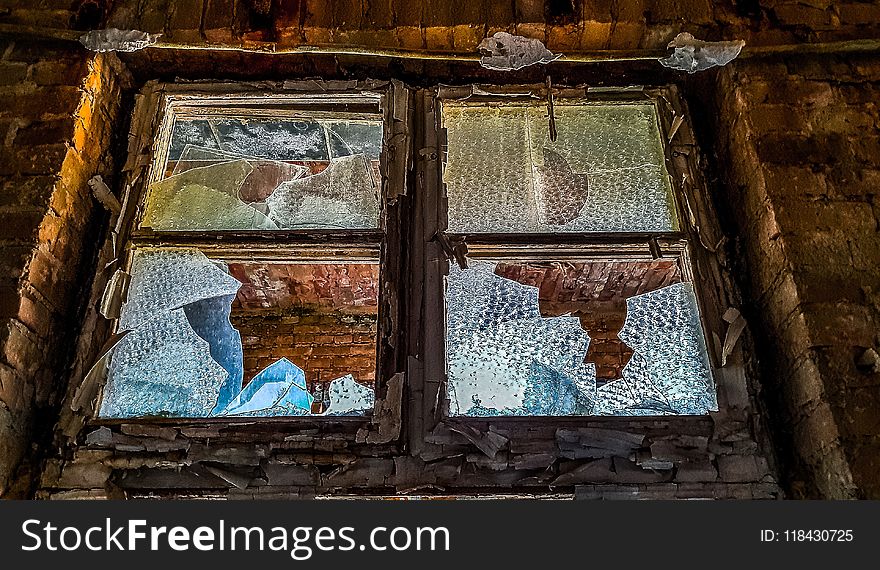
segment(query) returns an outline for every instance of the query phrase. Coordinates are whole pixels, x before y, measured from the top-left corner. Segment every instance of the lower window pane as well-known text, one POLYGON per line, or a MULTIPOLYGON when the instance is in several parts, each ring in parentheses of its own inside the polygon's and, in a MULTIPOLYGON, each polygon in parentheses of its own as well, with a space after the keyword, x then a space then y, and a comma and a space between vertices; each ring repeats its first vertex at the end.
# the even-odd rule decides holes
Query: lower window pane
POLYGON ((680 414, 702 414, 718 409, 693 286, 683 281, 675 261, 656 260, 652 261, 617 261, 521 263, 474 261, 466 271, 452 266, 447 282, 447 365, 450 414, 466 416, 665 415, 680 414))
POLYGON ((129 331, 112 352, 100 415, 104 417, 225 417, 339 415, 362 415, 372 410, 376 363, 378 288, 378 264, 345 260, 335 263, 277 262, 222 262, 210 259, 194 248, 154 248, 135 251, 127 303, 123 306, 118 330, 129 331))

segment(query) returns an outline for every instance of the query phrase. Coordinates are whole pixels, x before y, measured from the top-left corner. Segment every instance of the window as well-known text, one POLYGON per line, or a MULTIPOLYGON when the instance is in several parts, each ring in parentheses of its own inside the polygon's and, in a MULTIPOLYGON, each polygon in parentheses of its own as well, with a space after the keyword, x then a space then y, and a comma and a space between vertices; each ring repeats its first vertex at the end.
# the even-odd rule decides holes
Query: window
POLYGON ((445 286, 446 394, 449 416, 618 416, 707 414, 718 406, 691 268, 689 235, 682 231, 676 194, 670 181, 655 98, 642 93, 581 96, 538 97, 534 92, 493 94, 441 88, 439 127, 445 130, 445 156, 440 167, 446 206, 446 244, 466 244, 467 260, 459 253, 449 270, 445 286))
POLYGON ((382 335, 381 316, 388 308, 386 273, 388 223, 397 232, 382 197, 383 144, 389 96, 387 89, 338 90, 321 93, 262 93, 169 88, 163 99, 160 123, 154 134, 150 167, 135 225, 128 241, 125 270, 114 282, 128 285, 118 314, 117 343, 111 350, 99 416, 103 418, 159 417, 212 418, 369 415, 373 410, 375 385, 387 334, 382 335))
POLYGON ((691 203, 671 174, 682 175, 667 144, 682 122, 672 127, 659 108, 669 104, 663 91, 558 89, 535 87, 420 89, 411 109, 408 91, 394 81, 390 87, 265 93, 167 88, 152 141, 150 168, 119 282, 127 286, 117 322, 118 342, 111 354, 99 417, 213 418, 369 415, 377 402, 374 391, 393 376, 406 378, 412 446, 421 445, 435 420, 493 417, 702 415, 718 408, 706 330, 719 330, 715 306, 708 328, 702 292, 695 285, 694 245, 703 243, 693 227, 691 203), (416 164, 407 163, 411 144, 416 164))

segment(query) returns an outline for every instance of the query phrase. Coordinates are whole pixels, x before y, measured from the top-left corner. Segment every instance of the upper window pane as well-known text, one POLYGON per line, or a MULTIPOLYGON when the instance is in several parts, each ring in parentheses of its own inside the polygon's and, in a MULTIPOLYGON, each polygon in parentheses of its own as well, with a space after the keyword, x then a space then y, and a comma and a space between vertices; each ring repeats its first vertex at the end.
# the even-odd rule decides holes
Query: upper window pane
POLYGON ((160 180, 150 185, 142 227, 162 231, 193 230, 359 229, 377 228, 379 224, 380 153, 383 131, 381 120, 332 117, 333 113, 323 113, 321 118, 307 117, 286 118, 207 116, 173 119, 166 156, 157 165, 162 168, 160 180))
POLYGON ((556 104, 554 114, 558 137, 551 142, 547 105, 497 104, 492 105, 447 101, 443 103, 443 123, 447 131, 448 150, 444 173, 448 199, 448 227, 451 232, 469 233, 656 232, 676 231, 678 227, 672 194, 664 162, 664 154, 654 105, 644 103, 602 103, 556 104))

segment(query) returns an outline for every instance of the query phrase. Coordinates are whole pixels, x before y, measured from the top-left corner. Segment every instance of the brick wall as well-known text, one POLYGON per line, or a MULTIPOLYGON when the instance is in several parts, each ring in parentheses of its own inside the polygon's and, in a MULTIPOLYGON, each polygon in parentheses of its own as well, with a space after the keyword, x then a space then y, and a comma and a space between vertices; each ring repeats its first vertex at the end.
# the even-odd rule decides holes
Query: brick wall
POLYGON ((327 384, 331 381, 347 374, 352 374, 355 379, 369 385, 375 381, 377 315, 346 315, 338 313, 316 312, 294 316, 253 315, 232 317, 232 324, 241 333, 245 359, 245 382, 249 381, 255 374, 283 356, 304 370, 309 389, 314 393, 319 384, 327 384))
POLYGON ((795 495, 840 497, 880 497, 880 375, 865 353, 878 348, 880 317, 880 254, 878 194, 880 190, 880 112, 880 60, 876 56, 850 57, 828 56, 742 63, 719 75, 716 89, 721 101, 715 112, 723 164, 727 164, 728 192, 724 201, 733 207, 739 246, 747 263, 744 275, 752 301, 748 316, 762 327, 766 343, 768 393, 777 405, 774 414, 782 453, 788 459, 790 483, 795 495))
POLYGON ((98 172, 112 183, 114 163, 107 152, 117 120, 120 86, 116 78, 118 61, 113 57, 90 57, 82 50, 19 39, 0 40, 0 260, 0 312, 0 493, 27 493, 29 475, 21 478, 22 485, 13 489, 16 471, 22 459, 30 459, 32 448, 49 436, 58 401, 66 385, 66 364, 71 355, 68 349, 78 330, 76 319, 83 305, 81 291, 96 253, 92 245, 101 231, 97 223, 102 216, 85 181, 98 172))

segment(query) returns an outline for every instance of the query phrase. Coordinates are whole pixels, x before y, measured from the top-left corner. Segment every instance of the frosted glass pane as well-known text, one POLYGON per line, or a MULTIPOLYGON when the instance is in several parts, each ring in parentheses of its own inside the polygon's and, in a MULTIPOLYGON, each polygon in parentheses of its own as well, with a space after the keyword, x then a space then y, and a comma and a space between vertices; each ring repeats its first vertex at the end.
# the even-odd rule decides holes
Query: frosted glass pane
POLYGON ((590 340, 576 317, 542 317, 538 309, 537 289, 494 275, 494 263, 476 262, 468 270, 451 267, 447 290, 447 371, 451 414, 478 416, 503 415, 583 415, 591 412, 595 391, 595 375, 583 361, 590 340))
POLYGON ((449 205, 449 231, 462 233, 647 232, 671 231, 678 229, 654 106, 647 104, 604 104, 556 105, 555 114, 558 136, 556 141, 550 141, 546 106, 526 107, 490 107, 448 102, 443 106, 443 119, 447 132, 448 149, 444 175, 449 205))
POLYGON ((447 371, 450 414, 473 416, 504 415, 631 415, 702 414, 718 409, 693 288, 689 283, 664 284, 681 276, 669 262, 596 262, 584 264, 543 263, 518 265, 476 261, 467 271, 452 266, 447 281, 447 371), (616 368, 613 361, 620 362, 612 379, 597 379, 595 362, 612 371, 616 368), (635 354, 622 361, 621 341, 635 354), (599 340, 593 340, 589 329, 594 327, 599 340), (641 274, 643 283, 630 281, 641 274), (534 287, 512 279, 538 284, 534 287), (649 291, 632 295, 631 291, 649 291))
POLYGON ((134 253, 130 272, 131 276, 127 302, 122 306, 118 330, 130 330, 165 312, 205 299, 236 294, 241 285, 239 281, 221 269, 197 249, 187 248, 138 250, 134 253))
POLYGON ((212 358, 208 342, 198 336, 189 323, 183 309, 177 309, 159 314, 124 337, 113 350, 100 416, 107 418, 147 416, 192 417, 208 417, 215 406, 219 392, 229 373, 212 358))
POLYGON ((379 204, 377 186, 374 180, 371 168, 363 153, 334 159, 325 170, 317 174, 281 184, 267 199, 270 219, 281 228, 378 228, 379 204))
POLYGON ((246 160, 237 160, 189 170, 152 184, 149 190, 146 210, 141 227, 170 231, 180 230, 277 229, 274 223, 255 207, 242 201, 239 197, 241 187, 255 170, 246 160))

